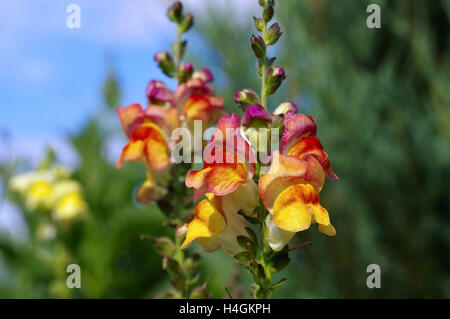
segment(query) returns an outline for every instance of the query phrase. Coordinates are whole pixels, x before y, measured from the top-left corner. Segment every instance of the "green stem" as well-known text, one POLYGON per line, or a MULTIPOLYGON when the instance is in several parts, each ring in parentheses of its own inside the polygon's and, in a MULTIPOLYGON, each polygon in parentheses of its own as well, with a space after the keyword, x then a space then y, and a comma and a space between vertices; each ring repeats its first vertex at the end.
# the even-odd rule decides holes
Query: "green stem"
POLYGON ((261 69, 262 73, 261 80, 261 103, 264 108, 267 108, 267 97, 265 93, 265 80, 266 68, 265 64, 263 64, 261 69))
POLYGON ((180 28, 178 25, 177 32, 176 44, 175 46, 176 48, 175 57, 176 77, 179 84, 180 82, 180 72, 181 54, 181 37, 182 33, 180 28))
MULTIPOLYGON (((267 59, 267 58, 266 56, 262 62, 261 71, 261 105, 265 108, 267 108, 267 97, 265 93, 265 81, 267 69, 266 63, 267 59)), ((263 35, 263 39, 267 38, 266 37, 267 24, 264 22, 263 27, 263 32, 262 30, 263 35)))

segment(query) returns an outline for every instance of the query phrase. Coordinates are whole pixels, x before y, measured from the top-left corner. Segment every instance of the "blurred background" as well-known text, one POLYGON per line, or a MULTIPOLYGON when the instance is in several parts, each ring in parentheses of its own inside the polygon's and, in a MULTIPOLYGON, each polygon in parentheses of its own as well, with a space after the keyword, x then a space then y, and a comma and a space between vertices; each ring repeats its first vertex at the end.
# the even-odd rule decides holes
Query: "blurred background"
MULTIPOLYGON (((155 0, 111 1, 1 1, 0 6, 0 174, 0 298, 147 298, 157 295, 169 286, 168 278, 161 268, 161 257, 154 252, 152 240, 141 239, 141 235, 162 235, 165 218, 155 205, 139 206, 133 198, 136 187, 144 180, 144 168, 128 164, 119 172, 113 167, 126 140, 114 111, 116 106, 146 101, 144 91, 149 79, 162 79, 173 88, 175 83, 166 79, 152 59, 156 51, 169 49, 175 35, 175 27, 166 17, 166 8, 172 1, 155 0), (54 150, 57 161, 73 170, 73 178, 81 183, 90 216, 72 224, 50 243, 36 236, 36 216, 6 186, 13 175, 36 168, 50 148, 54 150), (82 272, 81 289, 67 289, 65 266, 71 263, 79 264, 82 272), (81 9, 81 29, 66 28, 67 5, 77 3, 81 9)), ((288 100, 294 101, 303 113, 314 116, 318 124, 318 134, 340 180, 328 182, 320 195, 337 231, 337 237, 329 238, 312 229, 297 235, 294 242, 312 241, 313 245, 293 252, 290 265, 275 277, 288 277, 287 283, 273 294, 273 298, 450 298, 450 292, 450 1, 393 0, 385 1, 279 0, 276 17, 284 32, 274 52, 288 76, 281 90, 267 101, 271 109, 288 100), (381 6, 381 29, 366 28, 367 6, 375 2, 381 6), (381 289, 367 289, 368 264, 378 264, 381 268, 381 289)), ((249 47, 253 16, 261 14, 256 0, 236 1, 185 0, 182 4, 197 17, 194 31, 187 33, 189 58, 196 68, 209 67, 215 75, 215 85, 229 112, 240 112, 232 100, 237 89, 259 87, 254 58, 249 47)), ((202 275, 216 298, 226 297, 224 286, 230 287, 234 298, 248 297, 249 276, 222 251, 204 255, 202 275)))

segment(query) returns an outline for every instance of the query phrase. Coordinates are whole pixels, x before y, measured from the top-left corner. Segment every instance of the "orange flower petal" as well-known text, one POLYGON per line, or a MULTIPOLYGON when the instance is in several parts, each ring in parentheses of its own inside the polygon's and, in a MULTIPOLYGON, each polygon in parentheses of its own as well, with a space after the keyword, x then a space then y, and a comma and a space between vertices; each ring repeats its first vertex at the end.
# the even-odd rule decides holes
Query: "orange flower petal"
POLYGON ((221 196, 228 194, 234 191, 238 188, 240 184, 247 181, 247 169, 245 164, 241 163, 223 163, 221 164, 216 164, 212 166, 210 171, 205 175, 206 186, 208 190, 216 195, 221 196))
POLYGON ((121 155, 117 164, 116 163, 116 168, 119 169, 122 167, 123 162, 138 161, 142 161, 143 156, 143 152, 145 145, 144 141, 140 140, 135 140, 137 141, 130 141, 123 149, 121 155))
POLYGON ((303 159, 307 156, 310 155, 314 156, 319 162, 322 166, 326 173, 328 178, 334 179, 338 178, 336 174, 331 170, 330 164, 327 153, 323 151, 323 147, 319 139, 313 136, 309 136, 298 140, 288 151, 288 155, 298 156, 296 157, 303 159))
POLYGON ((267 173, 260 178, 258 186, 259 194, 262 202, 269 211, 272 211, 275 201, 280 193, 290 186, 302 183, 306 183, 311 184, 319 191, 323 185, 324 181, 324 173, 322 168, 315 158, 309 157, 306 161, 293 156, 281 155, 278 150, 273 153, 273 161, 267 173))
POLYGON ((211 167, 206 167, 206 168, 199 170, 192 170, 188 172, 185 182, 185 185, 189 188, 194 187, 192 188, 199 189, 204 183, 204 175, 211 170, 211 167))
POLYGON ((140 104, 136 103, 137 104, 132 104, 126 107, 118 107, 116 110, 123 129, 127 136, 130 137, 138 125, 142 123, 141 118, 143 116, 144 112, 140 104))
POLYGON ((164 135, 160 128, 152 122, 145 122, 135 129, 131 136, 130 141, 124 148, 119 161, 116 166, 119 170, 121 167, 123 162, 130 161, 138 161, 143 163, 153 170, 158 171, 163 169, 169 165, 170 161, 170 151, 164 135))

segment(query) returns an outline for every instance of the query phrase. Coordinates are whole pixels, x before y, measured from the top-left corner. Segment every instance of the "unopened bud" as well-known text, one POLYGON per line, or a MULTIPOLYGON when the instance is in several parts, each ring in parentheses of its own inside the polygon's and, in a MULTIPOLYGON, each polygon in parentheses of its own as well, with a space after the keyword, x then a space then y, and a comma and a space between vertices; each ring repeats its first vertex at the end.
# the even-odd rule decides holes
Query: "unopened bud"
POLYGON ((191 78, 193 71, 193 67, 191 63, 189 62, 185 62, 187 63, 183 63, 179 68, 179 74, 180 82, 185 82, 191 78))
POLYGON ((235 103, 240 105, 243 110, 245 110, 249 105, 256 104, 260 104, 258 95, 254 90, 250 89, 242 89, 244 90, 240 90, 235 93, 234 98, 235 103))
POLYGON ((167 15, 168 15, 169 19, 175 22, 180 22, 182 17, 183 12, 183 8, 181 2, 178 1, 173 4, 173 5, 169 7, 167 15))
POLYGON ((268 4, 274 5, 274 0, 259 0, 259 5, 262 7, 266 7, 267 3, 268 4))
MULTIPOLYGON (((258 104, 253 104, 247 108, 241 121, 241 125, 243 126, 243 131, 245 135, 248 139, 254 148, 259 152, 267 152, 267 147, 269 143, 270 138, 270 134, 269 125, 272 121, 272 117, 267 111, 264 107, 258 104)), ((247 210, 252 212, 254 210, 247 210)))
POLYGON ((267 95, 271 95, 275 93, 283 81, 286 77, 284 69, 278 66, 272 66, 267 73, 265 81, 265 94, 267 95))
POLYGON ((166 75, 171 76, 175 68, 175 65, 171 55, 167 52, 159 52, 154 55, 154 60, 158 63, 160 68, 166 75))
POLYGON ((263 32, 264 28, 264 22, 262 18, 259 18, 253 17, 256 29, 261 32, 263 32))
POLYGON ((266 55, 266 46, 264 41, 262 37, 260 36, 258 36, 252 35, 250 40, 251 44, 251 47, 256 57, 261 60, 265 59, 266 55))
POLYGON ((270 21, 273 17, 274 13, 274 8, 272 4, 267 4, 263 12, 263 18, 266 23, 270 21))
POLYGON ((298 112, 298 108, 297 105, 290 101, 280 104, 275 110, 274 109, 273 115, 283 115, 285 116, 288 111, 293 111, 291 112, 297 113, 298 112))
POLYGON ((265 41, 266 45, 272 45, 276 43, 280 37, 282 33, 280 27, 278 23, 274 23, 267 31, 265 35, 265 41))
POLYGON ((192 26, 194 22, 194 19, 192 14, 191 13, 187 13, 183 19, 180 23, 179 25, 180 31, 181 32, 183 33, 189 30, 192 26))
POLYGON ((201 79, 205 82, 212 82, 214 79, 214 77, 212 73, 209 69, 205 68, 202 68, 194 73, 192 77, 201 79))

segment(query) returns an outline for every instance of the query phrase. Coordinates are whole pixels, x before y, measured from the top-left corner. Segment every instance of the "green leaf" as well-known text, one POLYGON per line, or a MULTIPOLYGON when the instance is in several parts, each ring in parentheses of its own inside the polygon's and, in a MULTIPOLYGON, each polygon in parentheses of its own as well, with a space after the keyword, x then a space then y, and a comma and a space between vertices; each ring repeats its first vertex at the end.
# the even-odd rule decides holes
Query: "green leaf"
POLYGON ((290 260, 288 253, 282 253, 280 254, 275 254, 271 259, 269 263, 269 266, 272 272, 277 272, 281 270, 289 264, 290 260))
POLYGON ((238 213, 239 215, 243 216, 246 220, 252 224, 256 225, 261 223, 260 222, 257 218, 256 218, 248 216, 241 210, 239 210, 238 213))
POLYGON ((245 228, 251 239, 253 244, 255 244, 256 248, 258 247, 258 241, 256 233, 250 228, 249 227, 245 227, 245 228))
POLYGON ((278 282, 271 286, 273 287, 269 288, 273 291, 274 291, 280 287, 286 282, 287 278, 282 278, 282 279, 278 281, 278 282))
POLYGON ((244 236, 240 235, 239 237, 238 235, 236 239, 239 245, 246 250, 248 250, 247 242, 248 243, 252 244, 252 239, 246 236, 244 236))
POLYGON ((241 252, 235 255, 234 256, 233 258, 237 261, 242 264, 246 264, 251 260, 251 256, 249 252, 245 251, 243 252, 241 252))

